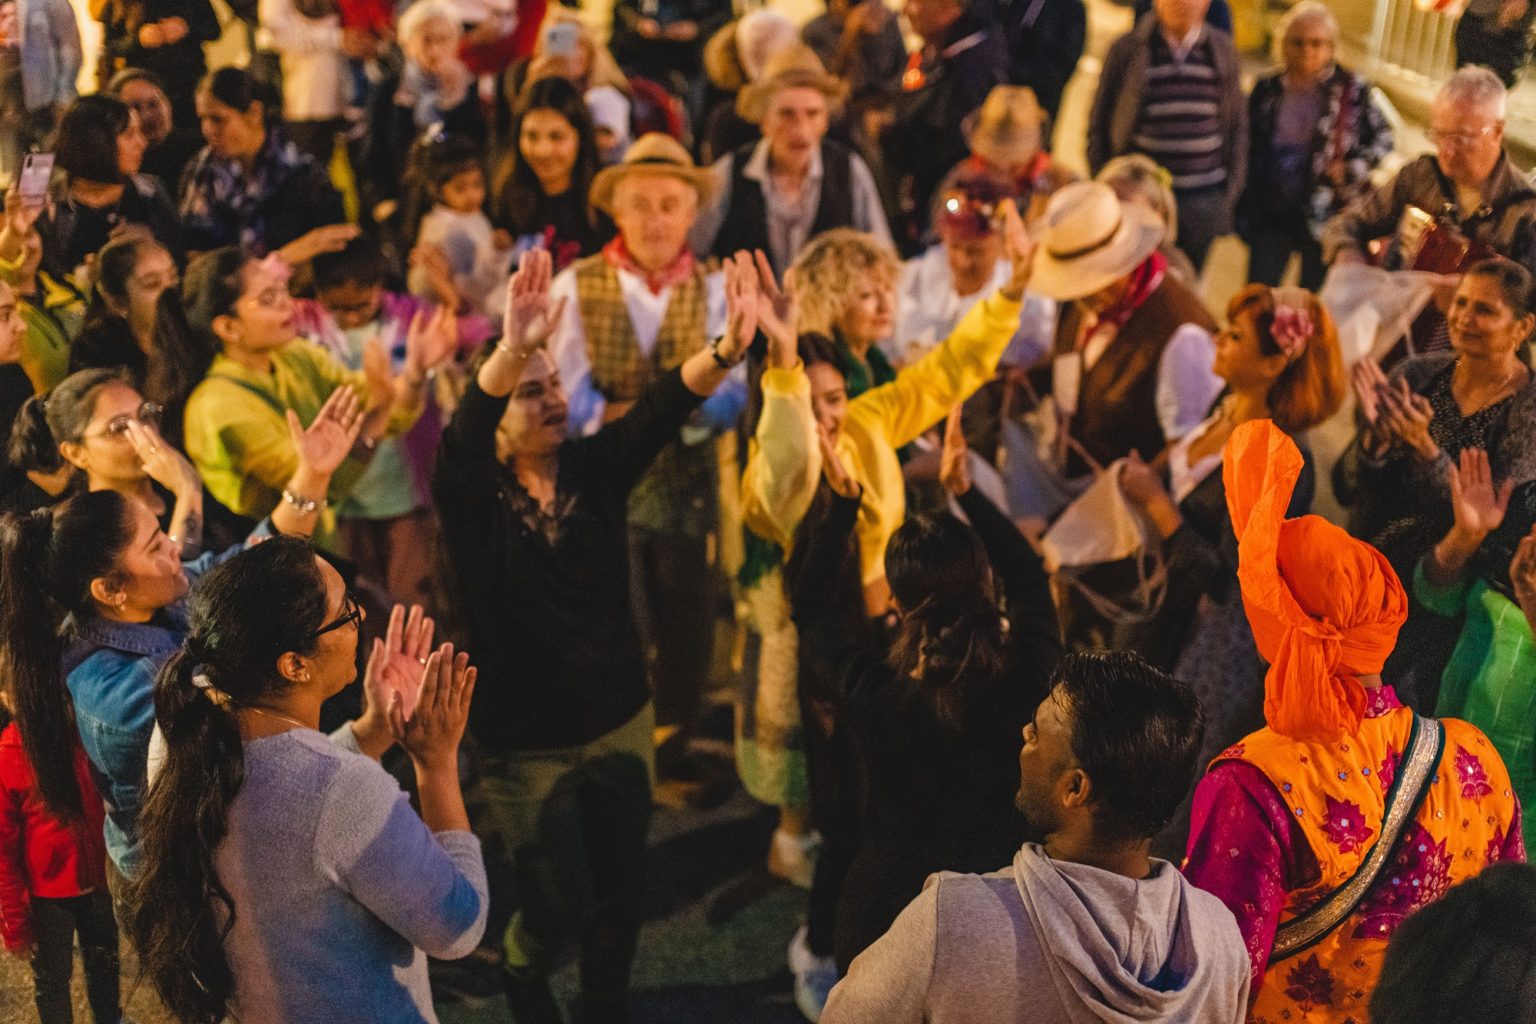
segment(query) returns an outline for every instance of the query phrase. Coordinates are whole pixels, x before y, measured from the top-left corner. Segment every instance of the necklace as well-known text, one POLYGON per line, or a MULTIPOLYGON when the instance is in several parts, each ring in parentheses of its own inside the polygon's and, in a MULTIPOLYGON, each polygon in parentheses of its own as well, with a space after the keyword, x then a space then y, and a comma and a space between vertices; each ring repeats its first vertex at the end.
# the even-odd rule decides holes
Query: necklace
POLYGON ((286 722, 301 729, 311 729, 312 727, 291 717, 274 712, 268 711, 256 705, 243 705, 244 709, 269 718, 286 722))
MULTIPOLYGON (((1521 375, 1525 368, 1517 362, 1516 366, 1505 378, 1490 398, 1464 413, 1464 418, 1469 417, 1491 406, 1504 397, 1506 392, 1510 390, 1517 377, 1521 375)), ((1459 369, 1463 364, 1462 359, 1458 358, 1455 365, 1459 369)))

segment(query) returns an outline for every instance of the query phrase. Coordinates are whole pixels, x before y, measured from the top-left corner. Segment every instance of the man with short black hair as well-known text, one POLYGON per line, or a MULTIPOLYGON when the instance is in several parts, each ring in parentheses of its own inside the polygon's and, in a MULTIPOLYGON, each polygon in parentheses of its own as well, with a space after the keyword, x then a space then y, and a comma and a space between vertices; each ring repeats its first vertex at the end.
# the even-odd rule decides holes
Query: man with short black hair
POLYGON ((1247 1015, 1247 961, 1235 920, 1219 901, 1185 881, 1173 864, 1150 857, 1151 840, 1169 820, 1194 779, 1205 722, 1193 691, 1129 652, 1095 652, 1064 657, 1049 695, 1024 731, 1017 805, 1039 842, 1025 843, 1010 869, 987 875, 936 874, 883 938, 858 957, 829 1000, 821 1024, 979 1021, 1048 1024, 1115 1019, 1175 1020, 1189 1024, 1237 1024, 1247 1015))

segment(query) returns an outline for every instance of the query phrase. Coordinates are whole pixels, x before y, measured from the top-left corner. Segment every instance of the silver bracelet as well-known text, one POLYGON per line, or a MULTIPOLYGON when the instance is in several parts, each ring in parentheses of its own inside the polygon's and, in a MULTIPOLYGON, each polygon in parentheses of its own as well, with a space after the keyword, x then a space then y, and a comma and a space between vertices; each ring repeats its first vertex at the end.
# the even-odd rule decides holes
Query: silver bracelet
POLYGON ((285 489, 282 493, 282 500, 302 515, 313 515, 329 507, 328 501, 324 498, 317 500, 296 495, 285 489))

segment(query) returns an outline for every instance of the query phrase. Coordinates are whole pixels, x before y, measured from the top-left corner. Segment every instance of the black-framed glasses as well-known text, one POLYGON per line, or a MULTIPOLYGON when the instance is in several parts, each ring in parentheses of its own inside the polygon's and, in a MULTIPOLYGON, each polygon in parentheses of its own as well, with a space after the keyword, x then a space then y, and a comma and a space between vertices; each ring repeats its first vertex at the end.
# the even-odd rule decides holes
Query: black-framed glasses
POLYGON ((104 438, 120 440, 125 437, 130 425, 135 422, 154 427, 158 427, 164 410, 162 406, 153 402, 144 402, 135 413, 126 413, 112 417, 101 432, 83 434, 81 440, 104 438))
POLYGON ((362 610, 353 593, 349 589, 344 592, 342 611, 337 618, 319 627, 311 636, 311 643, 324 635, 342 628, 350 624, 360 624, 362 617, 362 610))

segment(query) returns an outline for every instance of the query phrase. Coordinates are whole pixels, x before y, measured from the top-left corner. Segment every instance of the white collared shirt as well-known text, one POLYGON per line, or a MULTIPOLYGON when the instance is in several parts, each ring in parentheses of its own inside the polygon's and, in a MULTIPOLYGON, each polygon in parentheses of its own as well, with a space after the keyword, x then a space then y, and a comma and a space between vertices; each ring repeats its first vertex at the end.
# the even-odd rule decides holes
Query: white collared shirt
POLYGON ((1186 61, 1194 48, 1201 40, 1205 27, 1203 22, 1194 28, 1181 39, 1175 39, 1160 26, 1159 30, 1177 62, 1182 63, 1186 61))
MULTIPOLYGON (((607 402, 593 381, 584 324, 581 316, 574 268, 567 268, 556 275, 550 286, 550 302, 555 305, 565 299, 563 314, 547 346, 557 369, 569 404, 568 426, 573 434, 590 435, 601 426, 607 402)), ((671 286, 654 295, 641 276, 624 269, 617 269, 618 281, 640 353, 648 357, 655 351, 659 333, 674 290, 671 286)), ((733 422, 745 402, 745 372, 740 366, 705 404, 704 419, 712 423, 733 422)), ((705 345, 725 330, 724 274, 717 271, 705 276, 706 337, 700 340, 705 345)))
MULTIPOLYGON (((898 285, 895 335, 881 346, 896 365, 908 365, 944 341, 967 312, 980 300, 994 293, 1011 276, 1008 261, 999 259, 989 280, 979 291, 964 297, 956 294, 945 248, 940 242, 929 247, 922 254, 904 262, 898 285)), ((1001 358, 1000 364, 1023 367, 1032 366, 1051 349, 1056 325, 1057 303, 1033 292, 1026 292, 1018 329, 1001 358)))
MULTIPOLYGON (((757 183, 763 194, 768 220, 769 255, 774 267, 787 268, 810 239, 820 202, 824 170, 820 145, 813 152, 806 180, 799 197, 784 196, 774 187, 769 168, 769 141, 763 138, 754 147, 741 176, 757 183)), ((893 244, 873 175, 860 156, 855 152, 851 155, 850 178, 851 227, 869 233, 887 244, 893 244)), ((715 198, 709 207, 701 209, 690 238, 694 252, 710 253, 731 206, 735 154, 726 154, 710 167, 715 180, 715 198)))

